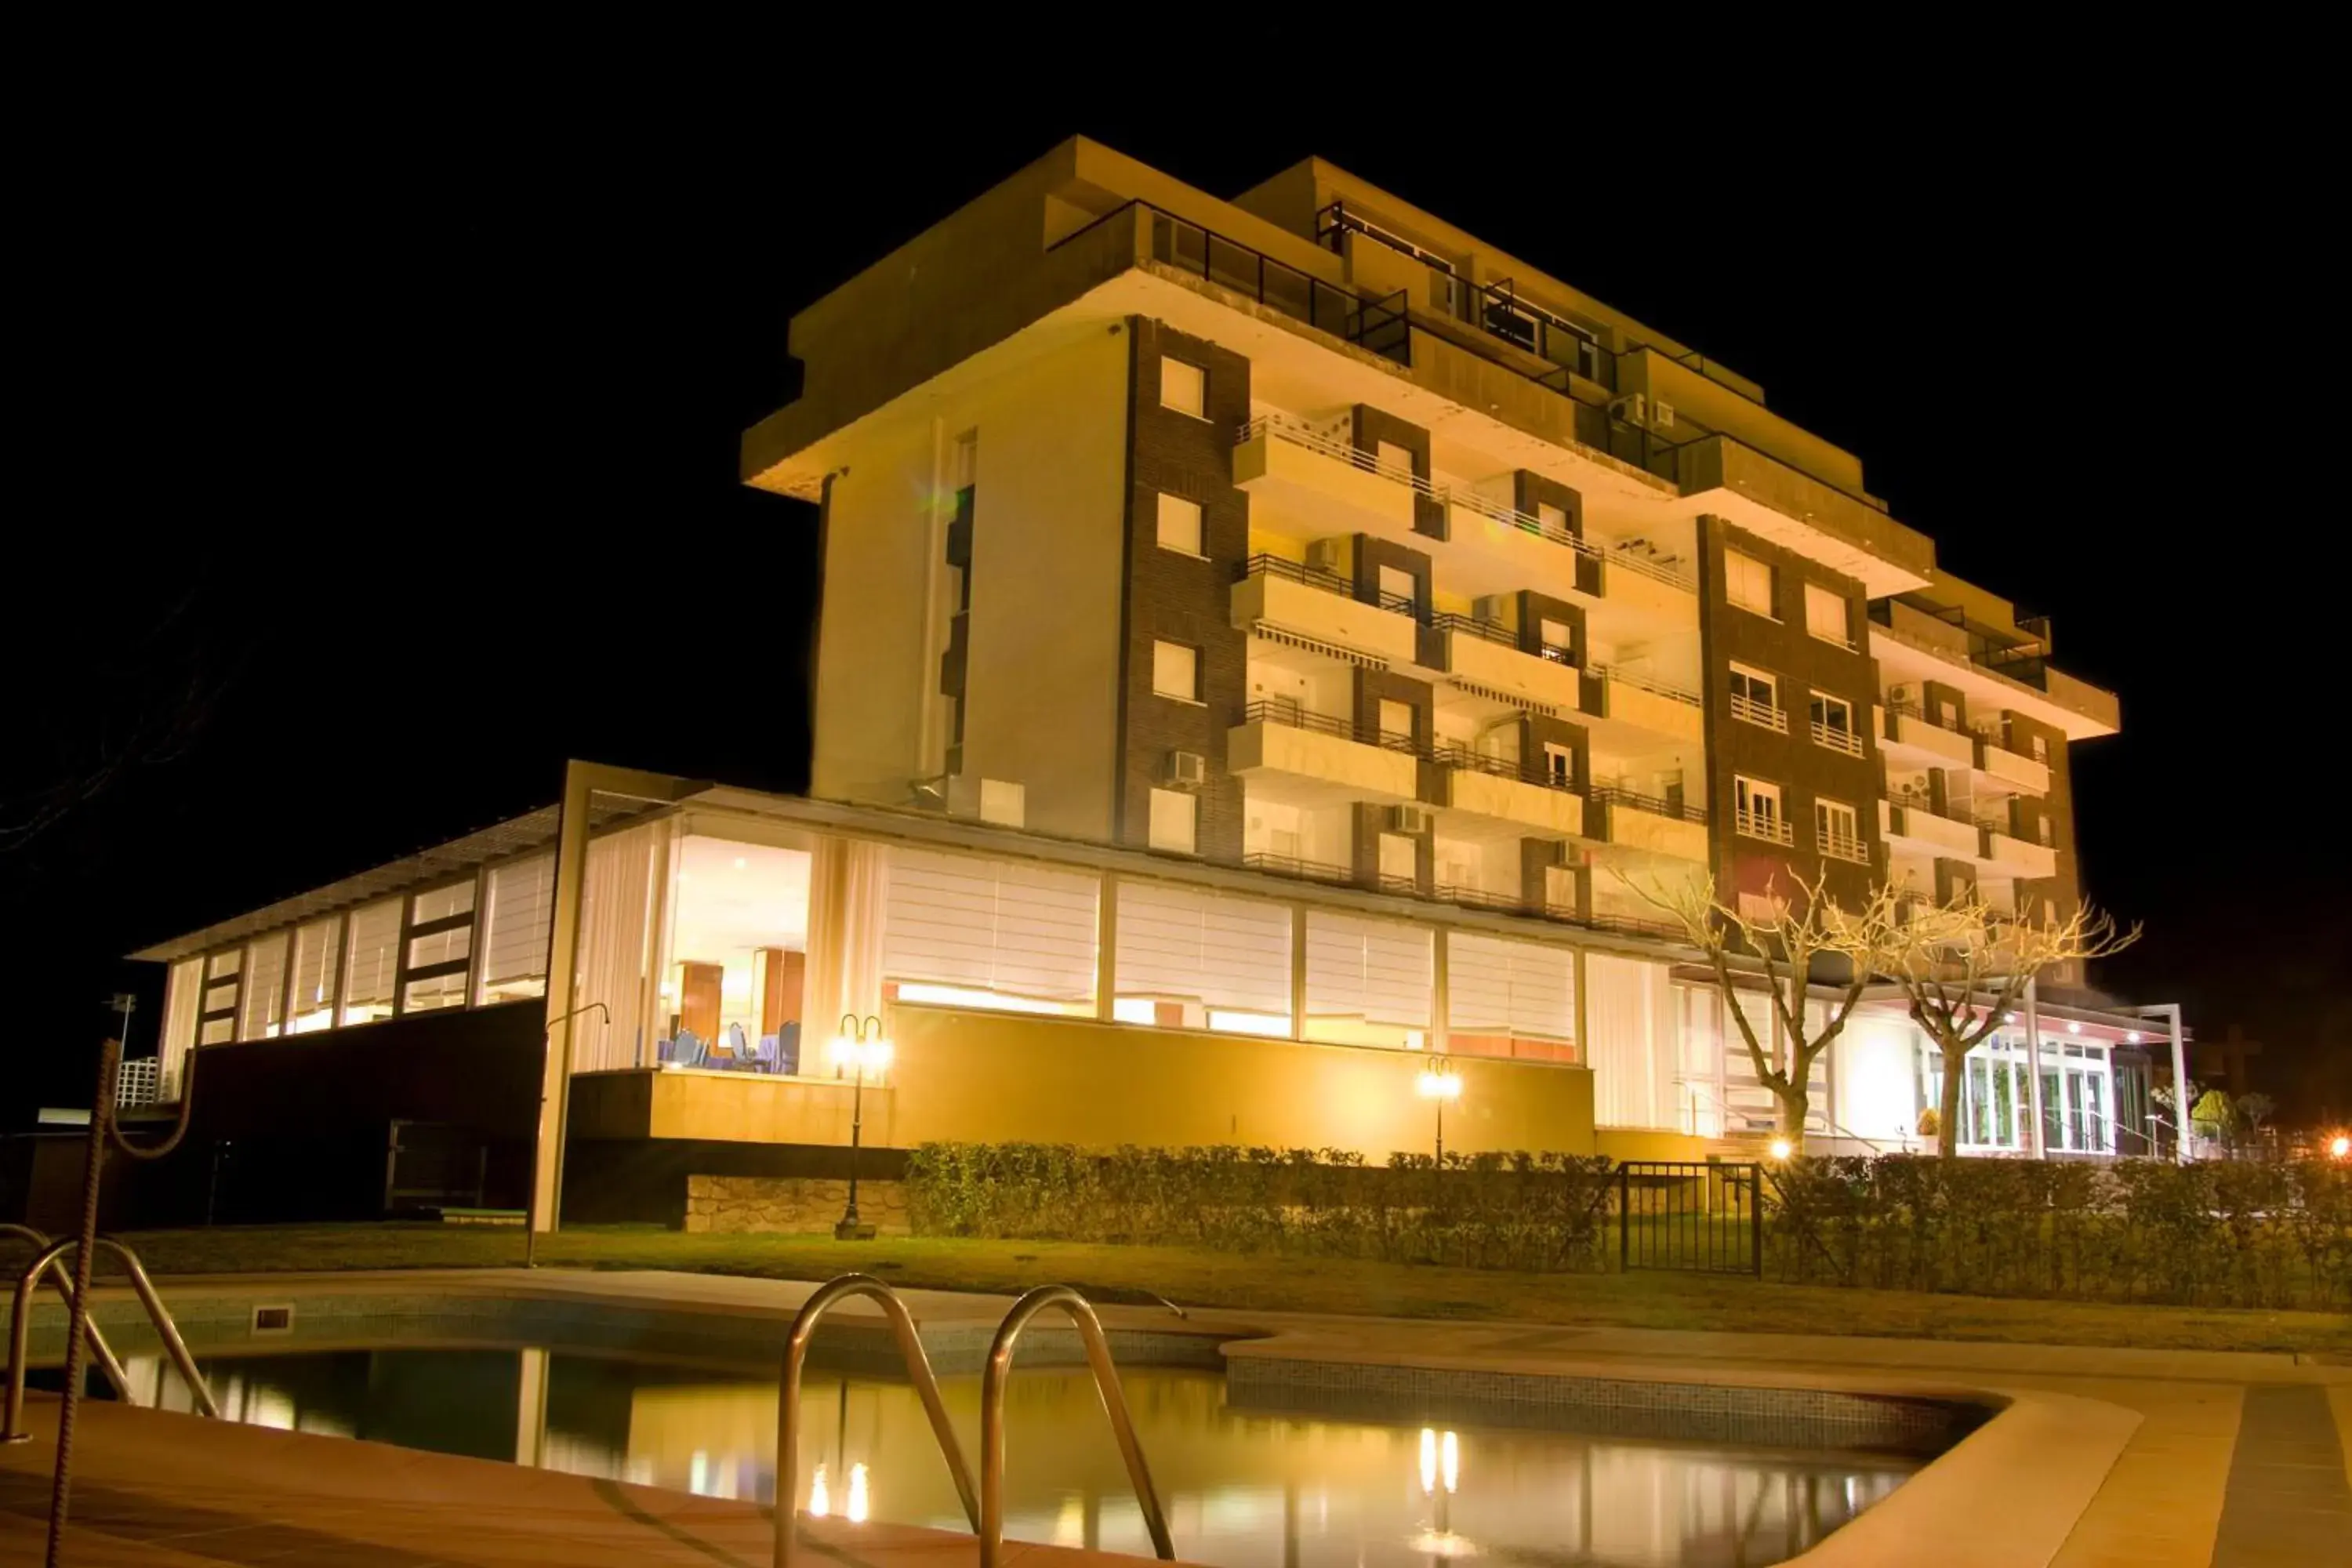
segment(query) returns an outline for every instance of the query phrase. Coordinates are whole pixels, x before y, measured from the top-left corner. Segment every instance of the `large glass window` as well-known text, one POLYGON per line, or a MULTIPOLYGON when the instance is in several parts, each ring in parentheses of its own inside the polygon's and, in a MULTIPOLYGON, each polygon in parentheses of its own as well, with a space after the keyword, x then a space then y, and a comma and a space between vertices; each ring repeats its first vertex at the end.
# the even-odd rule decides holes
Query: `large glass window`
POLYGON ((341 920, 337 916, 299 927, 295 932, 289 1032, 298 1034, 329 1028, 333 1025, 341 920))
POLYGON ((402 903, 395 899, 354 910, 349 919, 349 939, 340 1010, 341 1024, 362 1024, 392 1016, 394 1008, 402 903))
POLYGON ((244 1040, 256 1040, 278 1036, 283 1020, 284 991, 288 956, 288 936, 281 932, 249 944, 244 960, 243 995, 237 1038, 244 1040))
POLYGON ((475 883, 470 879, 413 895, 410 900, 408 942, 402 970, 404 1013, 465 1005, 467 995, 466 979, 472 951, 475 883))
POLYGON ((1774 616, 1772 569, 1764 562, 1735 550, 1726 549, 1724 558, 1727 600, 1730 604, 1767 616, 1774 616))
POLYGON ((1553 1060, 1575 1059, 1573 955, 1565 949, 1459 932, 1448 936, 1448 1049, 1453 1052, 1553 1060))
POLYGON ((544 996, 553 910, 553 856, 541 855, 494 868, 488 876, 488 902, 484 913, 483 959, 477 999, 483 1004, 544 996))
POLYGON ((198 1043, 206 1046, 232 1041, 236 1034, 243 949, 234 949, 211 955, 206 961, 203 998, 199 1011, 198 1043))
POLYGON ((1306 916, 1307 1014, 1302 1033, 1311 1040, 1416 1049, 1425 1047, 1431 1022, 1433 972, 1433 933, 1428 929, 1310 910, 1306 916))
POLYGON ((1286 905, 1150 882, 1121 881, 1117 888, 1114 1016, 1125 1022, 1287 1037, 1291 1022, 1291 911, 1286 905))
POLYGON ((821 1045, 831 1037, 833 1020, 814 1038, 805 1038, 803 1018, 813 868, 808 850, 690 834, 675 842, 672 851, 674 895, 667 960, 661 980, 656 1056, 675 1065, 738 1070, 825 1070, 821 1045))
POLYGON ((890 852, 884 967, 899 1001, 1091 1016, 1095 1005, 1097 877, 1039 866, 897 847, 890 852))

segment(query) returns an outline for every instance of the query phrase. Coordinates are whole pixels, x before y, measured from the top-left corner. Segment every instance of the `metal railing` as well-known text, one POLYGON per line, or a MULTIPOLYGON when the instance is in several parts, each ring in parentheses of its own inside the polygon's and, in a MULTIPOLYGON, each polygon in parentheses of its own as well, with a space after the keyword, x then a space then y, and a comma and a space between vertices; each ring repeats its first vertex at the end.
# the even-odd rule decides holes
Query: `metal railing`
POLYGON ((1032 1289, 1016 1300, 995 1333, 983 1371, 981 1423, 982 1462, 981 1490, 980 1557, 982 1568, 999 1568, 1003 1556, 1005 1435, 1003 1407, 1006 1383, 1017 1341, 1028 1323, 1041 1311, 1053 1308, 1068 1317, 1078 1334, 1103 1406, 1135 1491, 1157 1558, 1170 1562, 1176 1558, 1172 1541, 1099 1321, 1085 1297, 1069 1286, 1051 1285, 1032 1289))
POLYGON ((117 1100, 117 1107, 145 1107, 160 1103, 162 1099, 161 1061, 156 1058, 125 1059, 120 1064, 117 1100))
POLYGON ((1451 612, 1442 612, 1431 616, 1425 623, 1436 630, 1459 633, 1517 651, 1518 640, 1517 633, 1501 623, 1451 612))
POLYGON ((1763 1198, 1760 1166, 1754 1163, 1622 1161, 1616 1173, 1621 1272, 1646 1269, 1762 1275, 1763 1268, 1763 1198))
POLYGON ((850 1273, 820 1285, 796 1313, 789 1332, 781 1373, 773 1568, 791 1568, 794 1554, 802 1373, 809 1344, 823 1317, 840 1302, 859 1295, 875 1300, 884 1312, 943 1456, 967 1518, 976 1533, 982 1530, 982 1510, 918 1330, 902 1301, 887 1284, 870 1275, 850 1273))
POLYGON ((1729 699, 1731 715, 1736 718, 1778 732, 1786 733, 1788 727, 1787 710, 1734 691, 1729 699))
POLYGON ((1245 706, 1242 721, 1273 723, 1425 758, 1431 754, 1429 749, 1410 733, 1389 731, 1375 725, 1361 724, 1349 718, 1315 712, 1290 700, 1272 699, 1253 701, 1245 706))
POLYGON ((1468 908, 1509 914, 1524 914, 1528 909, 1527 901, 1523 896, 1494 893, 1477 888, 1441 882, 1433 889, 1433 897, 1435 901, 1468 908))
POLYGON ((1567 792, 1574 792, 1573 777, 1554 775, 1547 763, 1486 754, 1458 742, 1447 742, 1435 746, 1431 759, 1439 766, 1511 779, 1532 785, 1567 792))
POLYGON ((1341 883, 1352 880, 1354 874, 1350 867, 1311 860, 1300 857, 1263 851, 1250 851, 1243 854, 1241 863, 1244 868, 1304 880, 1341 883))
POLYGON ((1702 824, 1707 820, 1707 813, 1704 808, 1604 784, 1589 791, 1588 798, 1596 805, 1621 805, 1654 816, 1702 824))
POLYGON ((1703 702, 1697 694, 1665 683, 1646 676, 1624 672, 1606 665, 1593 665, 1591 672, 1602 679, 1695 708, 1703 708, 1703 702))
MULTIPOLYGON (((100 1373, 119 1400, 131 1403, 133 1396, 122 1364, 94 1321, 88 1325, 89 1342, 100 1373)), ((0 1223, 0 1236, 30 1242, 41 1253, 51 1247, 55 1238, 31 1227, 12 1223, 0 1223)), ((72 1285, 60 1266, 54 1261, 41 1272, 52 1281, 60 1298, 71 1308, 73 1301, 72 1285)))
POLYGON ((1862 839, 1857 835, 1825 832, 1817 835, 1821 852, 1829 857, 1853 863, 1866 865, 1870 863, 1870 856, 1862 839))
POLYGON ((1362 451, 1348 440, 1330 436, 1280 415, 1265 415, 1253 418, 1242 426, 1235 445, 1244 445, 1265 436, 1311 451, 1409 489, 1417 495, 1443 504, 1444 493, 1412 468, 1383 461, 1377 453, 1362 451))
POLYGON ((1793 841, 1792 830, 1787 820, 1775 814, 1741 808, 1735 811, 1735 827, 1738 834, 1789 847, 1793 841))
POLYGON ((1977 738, 1959 719, 1928 712, 1917 703, 1909 700, 1889 699, 1882 704, 1889 713, 1898 713, 1972 740, 1977 738))
MULTIPOLYGON (((69 1237, 47 1243, 19 1274, 14 1293, 9 1365, 4 1408, 0 1408, 0 1441, 16 1443, 31 1440, 23 1418, 29 1353, 33 1295, 41 1277, 59 1268, 63 1259, 79 1252, 79 1238, 69 1237)), ((120 1240, 100 1235, 95 1245, 112 1253, 122 1265, 155 1332, 190 1392, 199 1414, 217 1420, 221 1414, 177 1327, 136 1254, 120 1240)), ((110 1383, 127 1398, 129 1391, 121 1364, 104 1344, 94 1324, 86 1324, 85 1332, 110 1383)), ((12 1226, 13 1235, 37 1235, 12 1226)), ((69 1314, 68 1331, 70 1341, 75 1326, 69 1314)), ((70 1289, 61 1278, 58 1282, 71 1299, 70 1289)))
POLYGON ((1237 580, 1244 581, 1253 576, 1272 576, 1346 597, 1353 597, 1353 584, 1344 576, 1268 553, 1257 553, 1246 558, 1237 580))
POLYGON ((1850 729, 1836 728, 1816 720, 1810 723, 1811 737, 1815 743, 1856 758, 1864 754, 1864 746, 1861 737, 1850 729))

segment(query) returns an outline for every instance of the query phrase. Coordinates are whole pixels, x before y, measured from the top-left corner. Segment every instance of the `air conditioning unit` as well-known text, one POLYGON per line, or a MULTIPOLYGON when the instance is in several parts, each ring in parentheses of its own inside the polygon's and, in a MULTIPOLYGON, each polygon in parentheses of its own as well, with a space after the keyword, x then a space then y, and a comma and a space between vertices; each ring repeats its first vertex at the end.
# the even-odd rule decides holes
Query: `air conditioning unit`
POLYGON ((1204 784, 1206 767, 1204 755, 1197 752, 1178 750, 1171 752, 1167 760, 1166 782, 1172 786, 1182 788, 1198 788, 1204 784))
POLYGON ((1389 814, 1389 831, 1401 835, 1418 836, 1433 831, 1434 816, 1427 807, 1418 805, 1391 805, 1389 814))
POLYGON ((1895 704, 1908 704, 1916 702, 1916 689, 1908 684, 1896 684, 1889 687, 1887 692, 1887 701, 1895 704))
POLYGON ((1645 426, 1648 421, 1647 400, 1642 394, 1630 394, 1612 399, 1608 405, 1608 412, 1612 417, 1637 426, 1645 426))
POLYGON ((1313 542, 1307 546, 1307 563, 1309 569, 1345 575, 1346 563, 1344 559, 1345 542, 1339 539, 1325 539, 1313 542))
POLYGON ((1473 615, 1475 619, 1495 625, 1508 625, 1511 619, 1512 610, 1512 595, 1505 594, 1476 596, 1473 603, 1473 615))

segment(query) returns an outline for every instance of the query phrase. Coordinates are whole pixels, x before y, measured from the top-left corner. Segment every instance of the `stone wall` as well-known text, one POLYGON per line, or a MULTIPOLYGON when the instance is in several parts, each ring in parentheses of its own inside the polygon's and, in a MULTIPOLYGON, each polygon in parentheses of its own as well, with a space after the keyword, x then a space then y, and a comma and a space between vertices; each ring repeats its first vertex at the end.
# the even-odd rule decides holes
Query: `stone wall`
MULTIPOLYGON (((822 1178, 688 1174, 684 1228, 688 1232, 830 1232, 844 1212, 847 1195, 847 1181, 822 1178)), ((898 1181, 860 1180, 858 1190, 861 1220, 876 1226, 879 1235, 906 1235, 908 1230, 903 1184, 898 1181)))

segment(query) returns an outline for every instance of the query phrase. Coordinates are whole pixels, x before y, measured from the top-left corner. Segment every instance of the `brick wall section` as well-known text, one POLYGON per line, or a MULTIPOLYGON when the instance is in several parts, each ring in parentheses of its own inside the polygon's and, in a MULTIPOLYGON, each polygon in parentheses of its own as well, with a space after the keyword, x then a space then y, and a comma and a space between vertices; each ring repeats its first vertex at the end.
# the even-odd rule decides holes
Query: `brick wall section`
MULTIPOLYGON (((1432 479, 1431 437, 1427 429, 1364 404, 1353 406, 1350 421, 1351 443, 1357 451, 1376 458, 1381 441, 1410 451, 1415 476, 1426 485, 1432 479)), ((1449 536, 1445 508, 1430 495, 1415 495, 1415 531, 1444 542, 1449 536)))
POLYGON ((1777 874, 1781 889, 1826 872, 1832 894, 1851 908, 1866 900, 1881 858, 1877 807, 1883 776, 1869 716, 1878 689, 1875 661, 1865 652, 1866 595, 1860 582, 1710 516, 1699 520, 1699 569, 1705 714, 1708 746, 1710 843, 1717 881, 1727 900, 1738 891, 1763 892, 1777 874), (1737 834, 1733 780, 1736 773, 1779 784, 1793 842, 1787 849, 1737 834), (1785 735, 1730 716, 1728 670, 1734 660, 1775 676, 1789 727, 1785 735), (1735 548, 1773 569, 1773 619, 1728 603, 1723 552, 1735 548), (1822 856, 1818 848, 1814 803, 1822 796, 1853 806, 1866 865, 1822 856), (1848 701, 1864 750, 1858 758, 1812 742, 1808 706, 1817 689, 1848 701), (1853 650, 1809 634, 1804 589, 1808 583, 1833 590, 1844 599, 1853 650))
POLYGON ((1206 859, 1239 860, 1244 833, 1242 785, 1227 773, 1225 743, 1245 704, 1246 635, 1231 625, 1231 589, 1248 555, 1248 496, 1232 484, 1231 451, 1250 407, 1250 366, 1246 359, 1147 319, 1129 318, 1132 356, 1121 754, 1117 838, 1139 847, 1149 843, 1150 790, 1164 778, 1169 753, 1182 749, 1206 758, 1206 782, 1200 793, 1196 851, 1206 859), (1192 647, 1199 655, 1200 706, 1160 698, 1152 691, 1153 644, 1163 639, 1192 647), (1158 496, 1166 491, 1202 506, 1202 559, 1160 548, 1157 542, 1158 496), (1205 420, 1164 408, 1160 402, 1160 361, 1169 353, 1205 372, 1205 420))
MULTIPOLYGON (((847 1181, 820 1178, 694 1174, 688 1176, 684 1228, 688 1233, 829 1233, 844 1213, 847 1195, 847 1181)), ((900 1182, 861 1180, 857 1190, 860 1221, 875 1226, 878 1235, 908 1235, 904 1188, 900 1182)))

